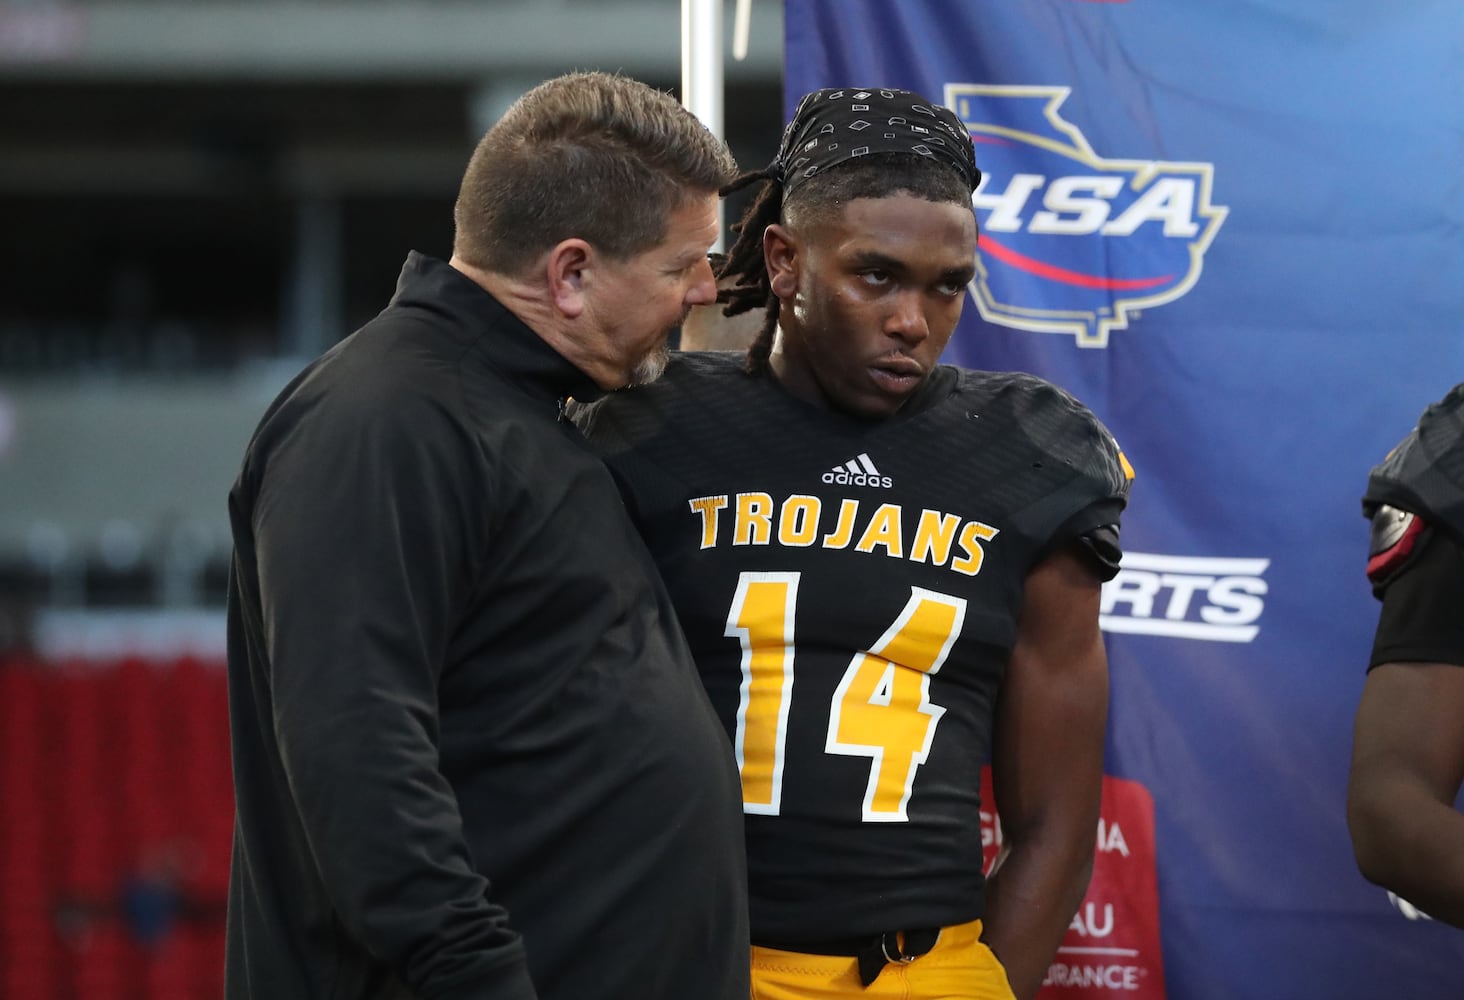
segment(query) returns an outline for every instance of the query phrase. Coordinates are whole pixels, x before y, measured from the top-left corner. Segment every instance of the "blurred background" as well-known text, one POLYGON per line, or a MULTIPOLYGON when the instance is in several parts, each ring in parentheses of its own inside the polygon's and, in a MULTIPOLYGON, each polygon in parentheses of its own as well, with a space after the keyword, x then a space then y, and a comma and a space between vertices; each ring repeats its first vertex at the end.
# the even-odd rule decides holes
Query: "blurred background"
MULTIPOLYGON (((682 80, 679 0, 90 0, 0 0, 0 834, 0 998, 19 1000, 216 997, 221 989, 222 923, 232 811, 222 670, 223 608, 230 548, 225 502, 248 437, 270 399, 300 367, 385 306, 408 249, 448 256, 457 181, 477 138, 523 90, 569 69, 619 70, 676 93, 682 80)), ((778 0, 754 0, 746 60, 725 56, 725 135, 743 166, 765 165, 781 131, 782 13, 778 0)), ((730 49, 734 3, 726 3, 725 35, 730 49)))

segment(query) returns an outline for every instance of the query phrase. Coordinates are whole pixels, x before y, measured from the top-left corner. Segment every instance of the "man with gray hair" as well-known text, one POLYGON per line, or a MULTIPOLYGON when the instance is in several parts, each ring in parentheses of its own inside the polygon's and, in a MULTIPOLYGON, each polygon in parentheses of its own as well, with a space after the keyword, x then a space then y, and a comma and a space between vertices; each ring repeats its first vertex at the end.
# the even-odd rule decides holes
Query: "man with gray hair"
POLYGON ((738 776, 729 745, 700 683, 664 586, 625 512, 610 474, 563 416, 564 403, 654 378, 664 364, 667 332, 716 293, 706 255, 718 232, 717 189, 736 173, 727 148, 666 94, 620 76, 581 72, 552 80, 525 94, 484 137, 467 168, 456 207, 456 238, 449 262, 410 253, 388 308, 305 369, 274 401, 251 441, 229 503, 236 547, 229 601, 229 678, 237 818, 229 906, 226 996, 233 998, 389 998, 746 1000, 748 935, 738 776))

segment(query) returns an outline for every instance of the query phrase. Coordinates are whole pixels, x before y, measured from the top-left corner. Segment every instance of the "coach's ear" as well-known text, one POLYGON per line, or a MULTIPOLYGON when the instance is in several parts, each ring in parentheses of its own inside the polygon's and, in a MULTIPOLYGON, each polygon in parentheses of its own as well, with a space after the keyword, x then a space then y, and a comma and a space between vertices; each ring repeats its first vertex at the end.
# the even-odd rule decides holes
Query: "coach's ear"
POLYGON ((544 266, 546 278, 554 306, 560 314, 569 319, 578 318, 585 310, 587 290, 595 278, 593 271, 596 260, 594 248, 584 239, 572 238, 559 242, 546 253, 544 266))
POLYGON ((766 228, 763 238, 763 250, 770 287, 774 295, 780 299, 791 299, 797 290, 798 282, 798 270, 801 249, 795 236, 781 224, 771 224, 766 228))

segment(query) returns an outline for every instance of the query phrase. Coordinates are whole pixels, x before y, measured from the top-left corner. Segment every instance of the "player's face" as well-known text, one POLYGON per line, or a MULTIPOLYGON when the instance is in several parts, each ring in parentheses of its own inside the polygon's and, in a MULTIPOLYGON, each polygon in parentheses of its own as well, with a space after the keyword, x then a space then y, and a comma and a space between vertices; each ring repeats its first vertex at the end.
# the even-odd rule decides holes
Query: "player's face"
POLYGON ((977 231, 970 207, 898 194, 883 198, 851 200, 837 218, 804 228, 771 226, 764 246, 773 287, 781 302, 778 337, 770 360, 774 373, 790 392, 819 405, 873 418, 894 415, 933 370, 960 317, 967 285, 973 276, 977 231))
POLYGON ((643 384, 658 378, 667 361, 667 336, 681 324, 691 307, 714 302, 717 286, 706 256, 719 234, 718 199, 715 193, 689 195, 670 217, 666 238, 656 247, 627 259, 606 264, 608 279, 591 304, 608 346, 616 356, 615 370, 622 375, 619 385, 643 384))

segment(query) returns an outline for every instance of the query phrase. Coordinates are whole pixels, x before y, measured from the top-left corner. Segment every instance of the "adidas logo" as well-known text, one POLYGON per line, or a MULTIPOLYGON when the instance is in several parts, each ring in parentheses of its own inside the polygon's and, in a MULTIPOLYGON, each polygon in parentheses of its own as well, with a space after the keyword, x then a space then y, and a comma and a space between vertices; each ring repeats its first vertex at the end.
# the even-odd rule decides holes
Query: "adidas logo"
POLYGON ((833 468, 822 475, 822 481, 827 484, 866 486, 889 488, 893 486, 892 479, 879 473, 867 453, 861 453, 855 458, 833 468))

